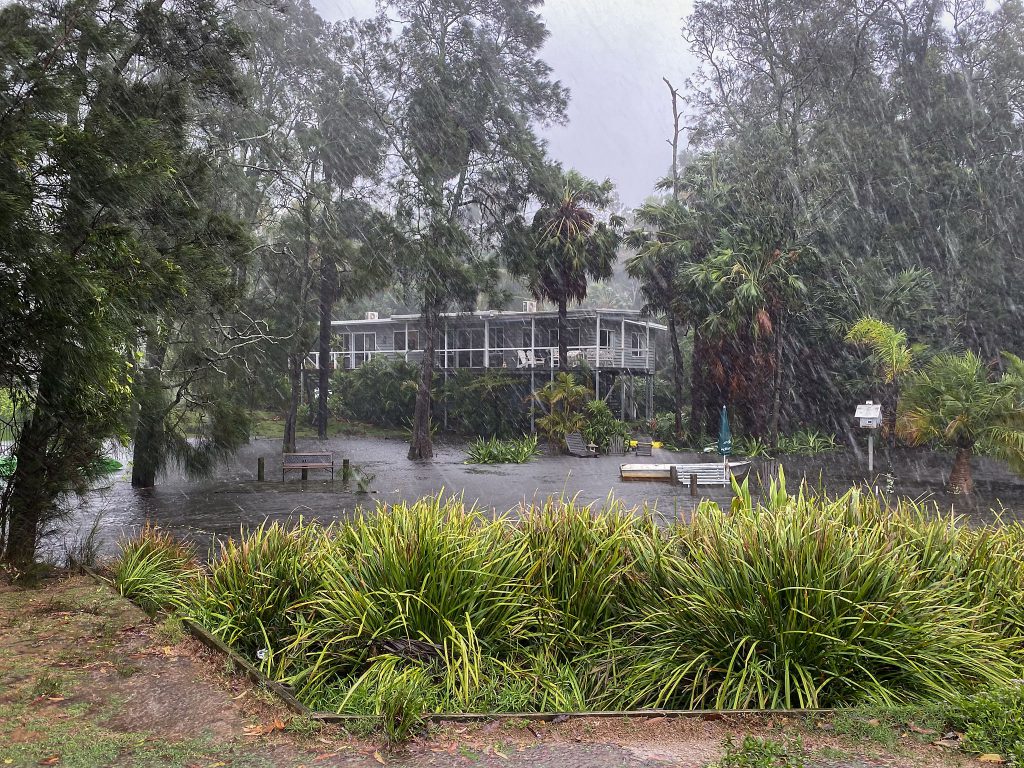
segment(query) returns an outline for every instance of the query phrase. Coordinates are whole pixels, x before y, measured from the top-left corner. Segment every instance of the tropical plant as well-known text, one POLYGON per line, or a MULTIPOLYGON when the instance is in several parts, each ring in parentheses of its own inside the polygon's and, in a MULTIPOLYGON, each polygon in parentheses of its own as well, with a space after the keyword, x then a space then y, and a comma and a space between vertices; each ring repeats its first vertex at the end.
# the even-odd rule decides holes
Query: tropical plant
POLYGON ((533 400, 543 413, 535 418, 535 424, 548 443, 549 451, 558 451, 564 446, 566 434, 581 431, 585 423, 583 408, 590 392, 585 385, 577 383, 572 373, 557 373, 555 378, 533 393, 533 400))
POLYGON ((906 333, 881 320, 871 317, 863 317, 852 326, 846 335, 846 342, 870 349, 870 359, 882 388, 880 401, 883 406, 885 433, 894 438, 899 401, 901 380, 913 371, 915 363, 925 349, 924 345, 908 345, 906 333))
POLYGON ((778 449, 780 453, 812 456, 837 449, 839 445, 834 434, 823 434, 815 430, 801 430, 787 436, 781 436, 778 441, 778 449))
POLYGON ((538 452, 538 441, 536 435, 526 435, 518 439, 478 438, 470 444, 466 464, 500 464, 509 463, 520 464, 532 461, 538 452))
POLYGON ((621 217, 612 215, 607 222, 598 220, 598 213, 610 207, 613 188, 609 179, 599 184, 572 170, 559 174, 558 183, 539 190, 541 206, 528 228, 521 219, 510 228, 504 246, 506 260, 511 275, 524 279, 533 295, 540 300, 550 300, 558 306, 559 367, 563 371, 569 370, 567 308, 569 304, 582 302, 586 298, 589 281, 611 278, 620 237, 621 217))
POLYGON ((897 433, 912 446, 933 442, 956 451, 953 465, 947 483, 947 488, 952 494, 970 493, 973 487, 972 458, 974 454, 993 456, 1006 462, 1016 473, 1024 473, 1024 360, 1005 352, 1002 359, 1006 369, 1001 375, 970 350, 962 354, 945 353, 935 356, 921 370, 910 377, 902 399, 897 422, 897 433))
POLYGON ((626 424, 615 417, 607 403, 603 400, 590 400, 585 405, 583 411, 584 422, 581 430, 584 437, 588 442, 597 446, 599 450, 607 451, 612 439, 618 437, 625 441, 630 437, 630 430, 626 424))

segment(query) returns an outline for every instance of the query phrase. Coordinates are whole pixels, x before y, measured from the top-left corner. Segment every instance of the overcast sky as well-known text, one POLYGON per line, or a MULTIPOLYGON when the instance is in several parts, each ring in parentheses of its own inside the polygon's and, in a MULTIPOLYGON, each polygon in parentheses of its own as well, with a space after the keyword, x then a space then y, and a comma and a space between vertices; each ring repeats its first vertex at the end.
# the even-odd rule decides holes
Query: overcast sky
MULTIPOLYGON (((665 173, 670 163, 671 110, 668 90, 661 78, 666 76, 680 89, 694 66, 681 37, 681 23, 691 6, 691 0, 547 0, 542 13, 551 34, 542 56, 554 68, 554 76, 570 89, 569 123, 546 132, 552 156, 598 180, 608 176, 615 182, 623 204, 637 205, 652 191, 655 180, 665 173)), ((312 0, 320 12, 328 20, 371 16, 374 9, 374 0, 312 0)))

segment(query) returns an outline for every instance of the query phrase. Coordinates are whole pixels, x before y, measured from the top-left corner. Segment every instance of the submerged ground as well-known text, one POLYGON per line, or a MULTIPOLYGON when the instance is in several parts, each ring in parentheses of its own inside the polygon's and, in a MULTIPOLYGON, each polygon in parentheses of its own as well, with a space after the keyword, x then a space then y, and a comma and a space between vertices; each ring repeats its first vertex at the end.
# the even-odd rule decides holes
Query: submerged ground
MULTIPOLYGON (((190 481, 172 470, 154 489, 138 490, 130 487, 127 450, 118 455, 127 468, 108 478, 107 486, 91 493, 77 511, 70 533, 51 542, 51 551, 58 555, 86 532, 99 515, 99 539, 104 552, 113 553, 120 535, 134 532, 148 520, 206 547, 214 535, 230 535, 268 519, 316 518, 327 521, 346 517, 359 505, 410 500, 439 493, 464 495, 465 501, 502 514, 523 503, 561 495, 586 503, 603 502, 611 495, 628 506, 648 505, 663 522, 686 517, 696 502, 685 487, 656 482, 620 481, 618 467, 623 461, 682 462, 719 460, 715 455, 656 451, 653 458, 605 456, 594 459, 544 456, 527 465, 466 465, 464 443, 440 443, 433 462, 410 462, 406 457, 407 443, 396 438, 344 436, 321 442, 311 438, 300 441, 299 451, 331 450, 338 464, 346 456, 357 466, 361 480, 344 487, 339 472, 333 485, 324 473, 313 473, 305 484, 293 473, 282 483, 279 439, 255 439, 206 481, 190 481), (257 459, 265 457, 267 482, 256 483, 257 459)), ((950 463, 949 455, 919 450, 882 451, 878 455, 872 485, 902 496, 931 499, 945 511, 953 508, 978 523, 993 520, 992 509, 1001 510, 1004 519, 1024 519, 1024 482, 993 460, 975 460, 976 492, 969 498, 952 498, 940 491, 950 463)), ((869 480, 865 459, 848 448, 812 457, 783 457, 777 462, 756 460, 754 475, 771 476, 782 464, 792 487, 801 476, 839 493, 869 480)), ((701 487, 701 496, 727 505, 731 495, 730 489, 701 487)))
POLYGON ((324 727, 285 711, 274 698, 236 676, 226 662, 184 635, 176 624, 151 620, 108 588, 85 576, 54 576, 33 589, 0 586, 0 766, 58 765, 73 768, 109 766, 188 766, 269 768, 327 766, 366 768, 383 764, 421 768, 437 766, 507 766, 511 768, 660 768, 664 766, 704 766, 721 755, 723 739, 754 735, 784 743, 800 738, 810 766, 825 768, 866 768, 870 766, 946 766, 967 764, 968 758, 934 742, 940 735, 911 722, 889 731, 867 714, 856 713, 826 718, 796 717, 572 720, 554 724, 515 720, 470 726, 448 723, 393 751, 372 735, 356 736, 337 726, 324 727), (857 738, 869 734, 885 743, 857 738))

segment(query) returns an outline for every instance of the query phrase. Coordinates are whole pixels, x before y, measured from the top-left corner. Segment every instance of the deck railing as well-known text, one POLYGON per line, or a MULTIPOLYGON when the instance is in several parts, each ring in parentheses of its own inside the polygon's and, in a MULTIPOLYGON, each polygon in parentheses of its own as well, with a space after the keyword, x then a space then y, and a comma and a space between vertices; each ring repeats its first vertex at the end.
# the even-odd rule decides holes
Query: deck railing
MULTIPOLYGON (((465 368, 472 369, 495 368, 525 371, 534 370, 548 370, 559 367, 559 351, 557 347, 537 347, 468 348, 454 348, 435 350, 435 362, 439 368, 465 368)), ((648 348, 576 346, 569 346, 568 351, 570 369, 586 364, 589 368, 610 369, 653 370, 654 356, 648 348)), ((422 358, 422 350, 374 350, 357 352, 331 351, 331 369, 341 368, 350 369, 358 366, 372 357, 402 357, 417 364, 422 358)), ((319 368, 319 353, 311 352, 307 359, 308 365, 315 370, 319 368)))

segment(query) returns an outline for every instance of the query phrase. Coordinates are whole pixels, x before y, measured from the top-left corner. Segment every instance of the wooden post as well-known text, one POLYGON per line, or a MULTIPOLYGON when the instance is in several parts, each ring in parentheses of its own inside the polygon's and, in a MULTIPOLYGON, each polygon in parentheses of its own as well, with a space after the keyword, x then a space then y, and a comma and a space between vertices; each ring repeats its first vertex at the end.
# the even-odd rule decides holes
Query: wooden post
POLYGON ((690 474, 690 493, 691 497, 698 497, 698 492, 697 488, 698 474, 690 474))
POLYGON ((257 480, 261 482, 265 481, 265 458, 261 456, 258 458, 257 475, 257 480))
POLYGON ((344 458, 342 464, 342 472, 343 482, 346 483, 348 482, 350 474, 350 461, 348 458, 344 458))

